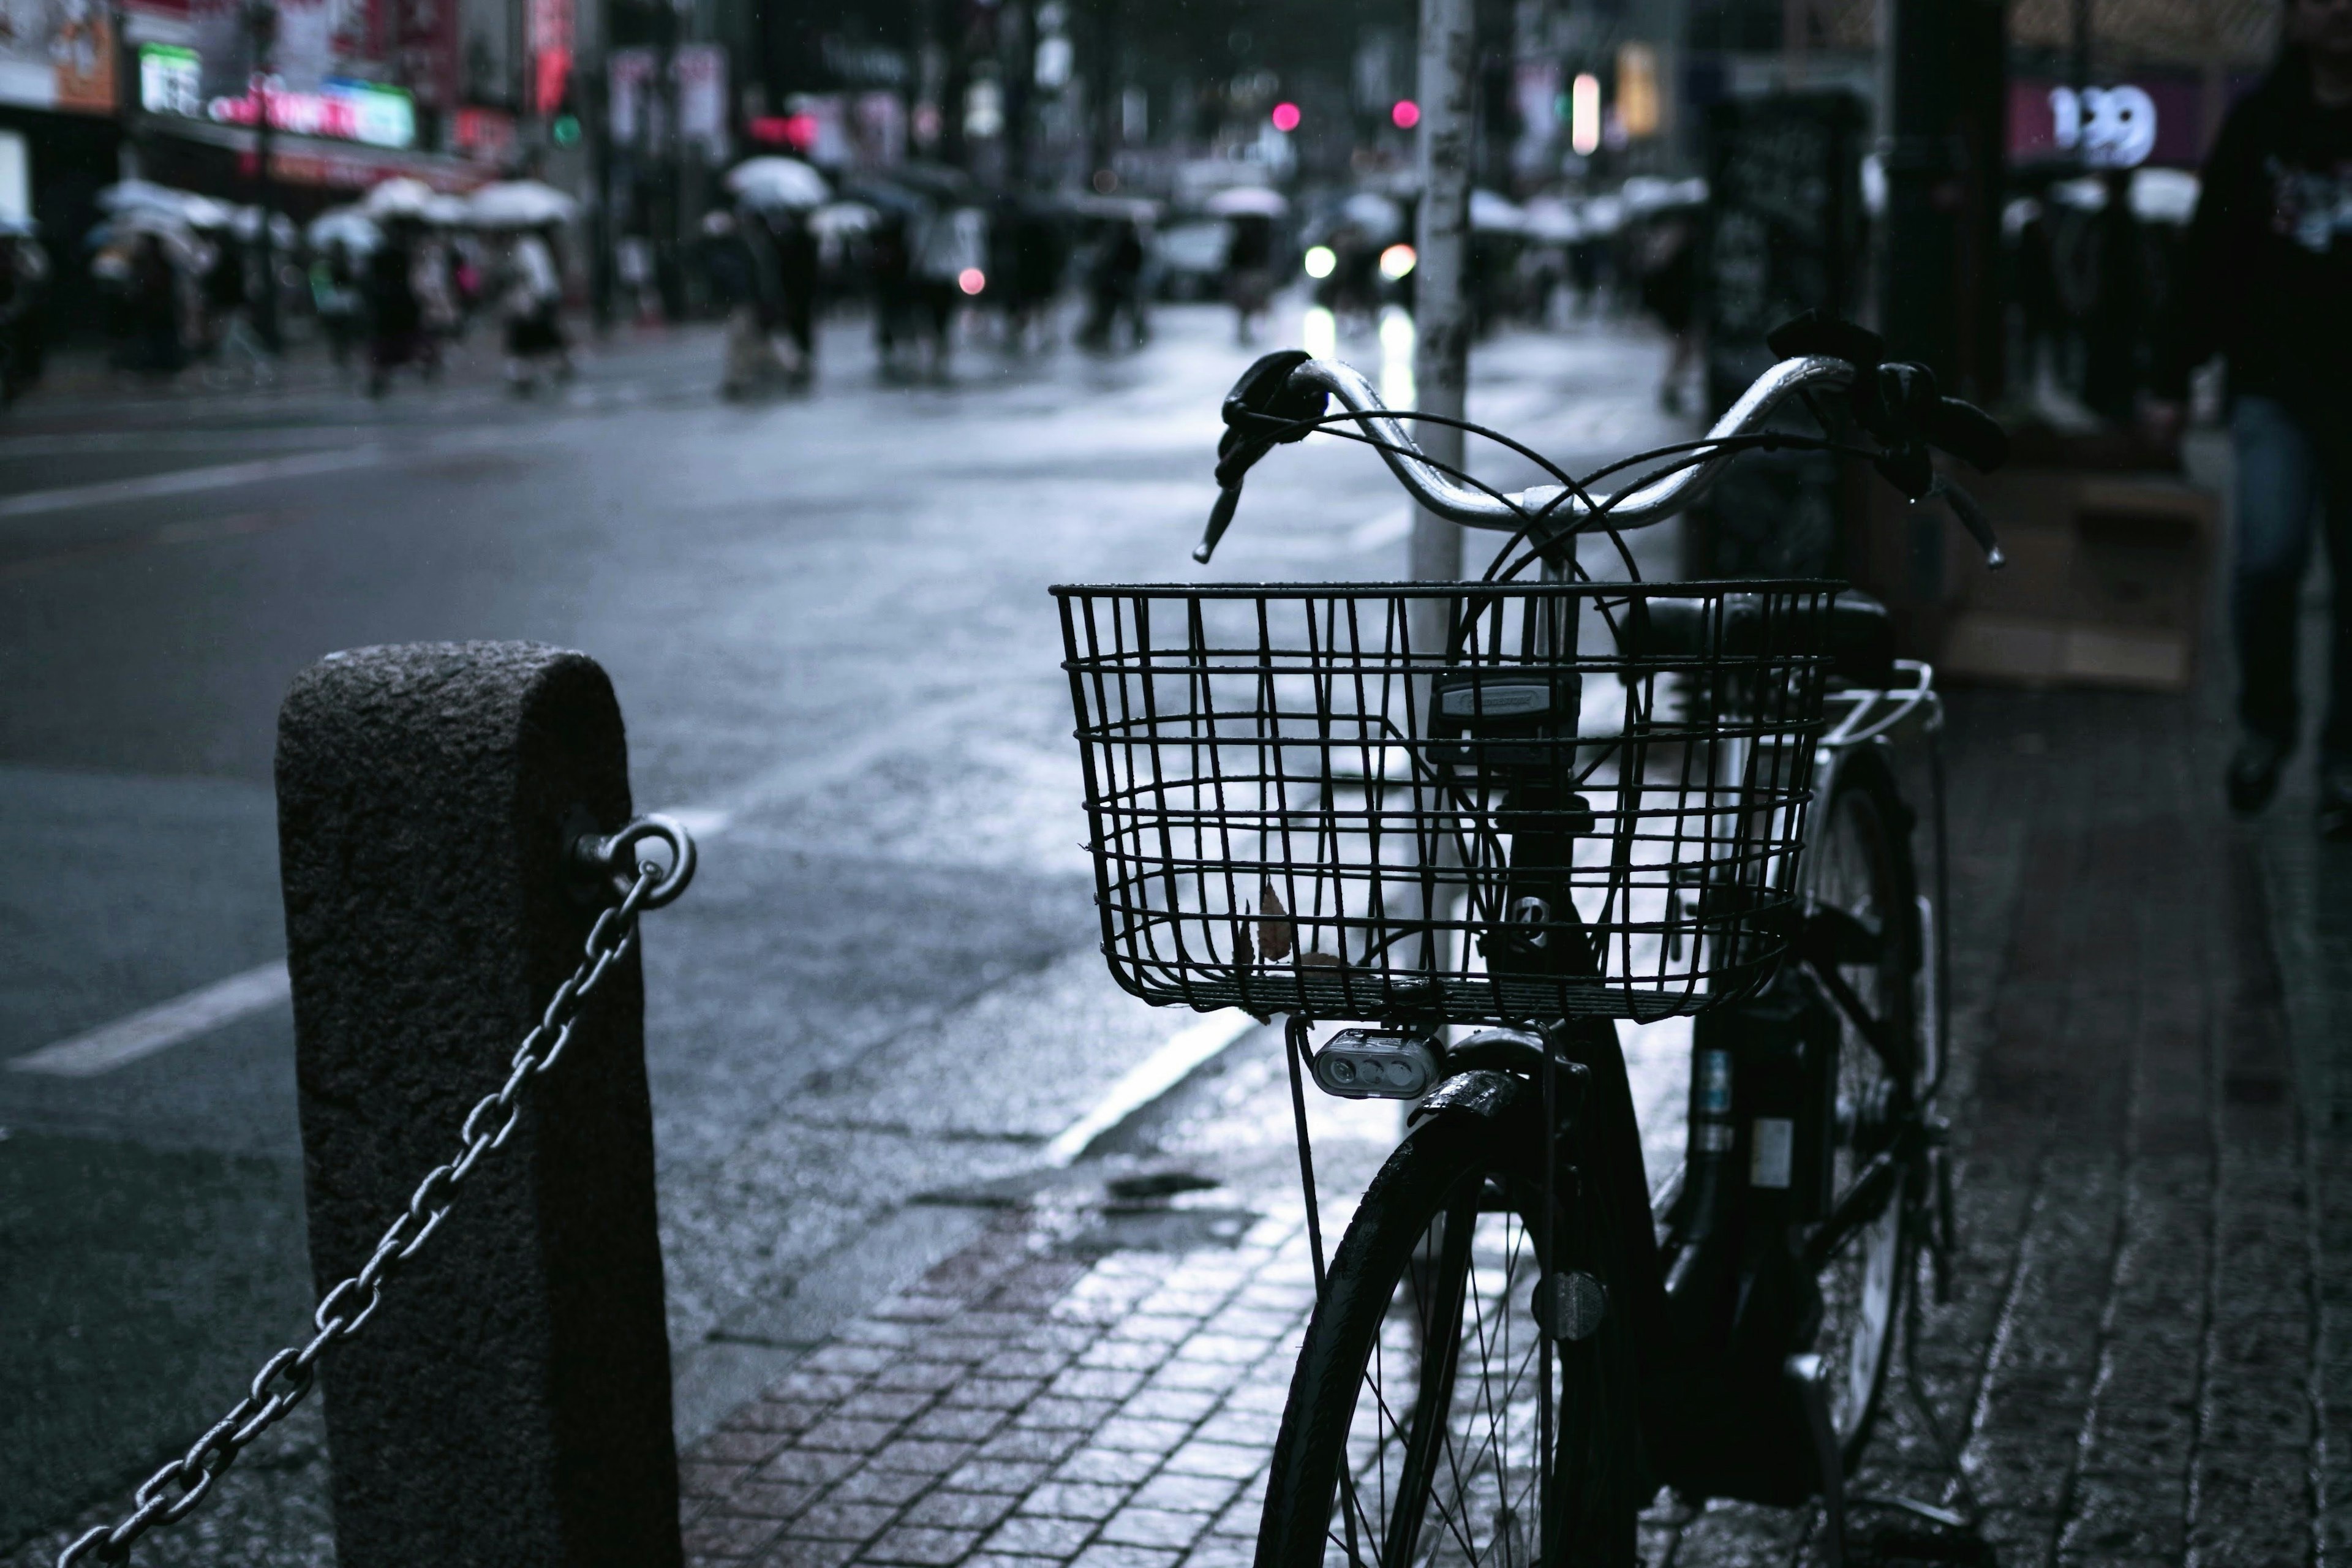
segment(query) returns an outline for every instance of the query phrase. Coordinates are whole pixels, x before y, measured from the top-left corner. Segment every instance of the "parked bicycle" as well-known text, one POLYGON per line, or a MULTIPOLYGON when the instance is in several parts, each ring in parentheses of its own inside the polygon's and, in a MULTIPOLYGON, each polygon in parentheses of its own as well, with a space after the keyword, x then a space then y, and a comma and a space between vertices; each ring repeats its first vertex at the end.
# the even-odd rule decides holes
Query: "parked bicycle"
POLYGON ((1244 474, 1275 446, 1320 431, 1371 445, 1423 508, 1507 536, 1482 580, 1435 584, 1056 587, 1082 752, 1103 949, 1120 985, 1150 1002, 1285 1016, 1318 1296, 1276 1447, 1257 1551, 1258 1566, 1633 1563, 1637 1514, 1659 1492, 1820 1507, 1826 1559, 1843 1552, 1848 1478, 1868 1442, 1925 1249, 1940 1285, 1951 1238, 1939 1089, 1948 1008, 1938 698, 1927 666, 1896 658, 1885 609, 1830 581, 1643 584, 1621 535, 1681 511, 1743 450, 1828 449, 1858 455, 1914 499, 1943 494, 1998 565, 1990 528, 1932 461, 1931 446, 1989 470, 2006 457, 2001 429, 1853 326, 1809 316, 1774 334, 1780 360, 1703 438, 1513 495, 1425 458, 1356 371, 1292 351, 1258 361, 1232 392, 1203 560, 1233 521, 1244 474), (1405 1132, 1326 1265, 1303 1096, 1307 1078, 1333 1095, 1410 1101, 1405 1132), (1694 1016, 1686 1156, 1654 1205, 1615 1023, 1694 1016), (1894 750, 1909 742, 1933 763, 1933 896, 1923 896, 1894 750), (1624 580, 1593 580, 1576 555, 1588 535, 1614 542, 1624 580), (1819 436, 1770 424, 1791 403, 1812 409, 1819 436), (1652 471, 1606 497, 1592 487, 1648 461, 1652 471))

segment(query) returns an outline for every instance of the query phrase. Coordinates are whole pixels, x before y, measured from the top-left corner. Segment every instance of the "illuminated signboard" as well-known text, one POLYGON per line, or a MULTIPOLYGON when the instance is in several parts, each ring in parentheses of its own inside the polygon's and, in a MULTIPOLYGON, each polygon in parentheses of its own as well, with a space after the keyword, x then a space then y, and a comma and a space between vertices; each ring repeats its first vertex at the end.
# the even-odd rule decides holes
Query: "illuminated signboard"
POLYGON ((150 112, 201 117, 203 113, 201 58, 195 49, 179 46, 150 42, 141 46, 139 55, 140 107, 150 112))
POLYGON ((412 97, 404 89, 360 80, 330 79, 318 92, 289 90, 272 80, 240 97, 215 97, 205 106, 204 117, 219 123, 244 126, 257 125, 266 101, 271 128, 292 134, 352 142, 394 150, 412 148, 415 141, 415 120, 412 97))

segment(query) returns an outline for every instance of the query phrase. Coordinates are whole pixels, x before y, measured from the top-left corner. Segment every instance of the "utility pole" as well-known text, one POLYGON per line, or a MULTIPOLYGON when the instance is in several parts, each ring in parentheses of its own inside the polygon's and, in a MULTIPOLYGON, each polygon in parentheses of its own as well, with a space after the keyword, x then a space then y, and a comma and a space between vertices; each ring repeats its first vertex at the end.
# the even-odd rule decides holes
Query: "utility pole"
POLYGON ((251 86, 257 106, 256 124, 257 231, 257 250, 259 291, 253 302, 255 328, 262 342, 274 353, 280 350, 273 225, 274 185, 272 170, 273 133, 269 81, 278 23, 276 0, 247 0, 246 20, 251 38, 253 58, 251 86))
MULTIPOLYGON (((1416 238, 1415 300, 1417 334, 1414 368, 1417 405, 1424 412, 1456 419, 1465 417, 1470 323, 1466 289, 1469 190, 1475 121, 1475 0, 1422 0, 1417 99, 1420 109, 1418 158, 1422 192, 1416 238)), ((1423 510, 1415 516, 1411 541, 1411 576, 1416 581, 1455 581, 1463 575, 1459 526, 1423 510)), ((1412 426, 1412 435, 1433 460, 1458 468, 1464 462, 1464 437, 1460 429, 1421 421, 1412 426)), ((1423 623, 1411 628, 1416 652, 1427 653, 1443 642, 1445 605, 1433 600, 1415 603, 1423 623)))

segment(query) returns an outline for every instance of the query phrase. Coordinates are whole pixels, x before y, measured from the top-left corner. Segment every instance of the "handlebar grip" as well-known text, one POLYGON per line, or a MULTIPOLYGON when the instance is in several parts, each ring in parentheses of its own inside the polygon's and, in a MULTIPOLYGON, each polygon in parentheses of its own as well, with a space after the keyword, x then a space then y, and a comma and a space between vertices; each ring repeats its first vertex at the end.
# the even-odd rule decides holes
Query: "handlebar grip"
POLYGON ((1224 401, 1222 412, 1227 428, 1220 442, 1217 479, 1221 487, 1236 487, 1245 472, 1274 444, 1298 441, 1310 432, 1306 425, 1270 435, 1266 431, 1276 420, 1286 425, 1318 417, 1328 405, 1326 395, 1313 387, 1295 388, 1290 385, 1291 373, 1312 357, 1301 350, 1281 350, 1262 356, 1239 377, 1224 401))
POLYGON ((1922 435, 1931 444, 1961 458, 1981 473, 1991 473, 2005 464, 2010 453, 2010 438, 2005 429, 1987 413, 1960 399, 1943 396, 1920 422, 1922 435))
POLYGON ((1884 359, 1886 344, 1879 335, 1859 325, 1817 310, 1809 310, 1773 329, 1765 339, 1771 353, 1780 360, 1820 354, 1843 360, 1867 374, 1884 359))

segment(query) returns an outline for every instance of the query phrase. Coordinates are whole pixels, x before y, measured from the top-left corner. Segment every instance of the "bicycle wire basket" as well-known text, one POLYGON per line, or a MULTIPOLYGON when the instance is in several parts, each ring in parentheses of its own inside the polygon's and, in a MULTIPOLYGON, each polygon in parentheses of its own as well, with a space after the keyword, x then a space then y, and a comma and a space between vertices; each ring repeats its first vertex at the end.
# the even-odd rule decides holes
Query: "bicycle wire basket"
POLYGON ((1591 1016, 1646 1020, 1694 1012, 1752 992, 1787 949, 1828 668, 1829 583, 1509 584, 1056 586, 1084 776, 1103 949, 1119 985, 1150 1003, 1324 1019, 1514 1023, 1591 1016))

